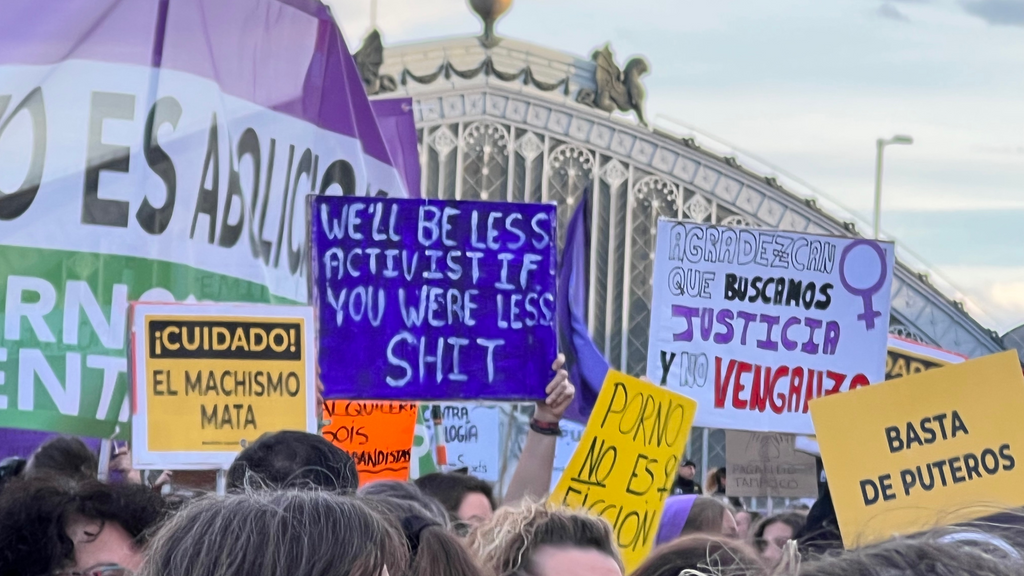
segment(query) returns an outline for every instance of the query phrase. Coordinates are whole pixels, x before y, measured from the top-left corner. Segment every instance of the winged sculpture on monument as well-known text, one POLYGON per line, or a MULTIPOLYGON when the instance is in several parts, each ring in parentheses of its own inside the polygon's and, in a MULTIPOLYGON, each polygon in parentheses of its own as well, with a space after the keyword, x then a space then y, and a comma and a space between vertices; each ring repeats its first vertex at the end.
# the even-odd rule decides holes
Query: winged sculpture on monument
POLYGON ((640 124, 647 126, 643 111, 645 92, 640 78, 650 70, 647 63, 642 57, 634 57, 627 62, 625 68, 620 70, 614 59, 610 46, 606 44, 602 49, 594 51, 592 58, 596 65, 595 72, 596 90, 582 88, 576 97, 577 102, 608 112, 618 110, 624 112, 634 111, 640 124))

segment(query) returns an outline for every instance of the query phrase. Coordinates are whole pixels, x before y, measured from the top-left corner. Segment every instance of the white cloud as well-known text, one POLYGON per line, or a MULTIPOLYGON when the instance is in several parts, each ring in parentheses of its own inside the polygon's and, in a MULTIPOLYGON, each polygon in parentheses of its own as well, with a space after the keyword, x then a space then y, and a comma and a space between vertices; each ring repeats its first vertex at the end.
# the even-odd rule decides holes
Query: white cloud
MULTIPOLYGON (((470 11, 465 0, 377 0, 377 26, 381 31, 386 45, 390 43, 425 39, 441 35, 460 34, 466 35, 479 33, 479 22, 470 11)), ((344 34, 350 49, 354 50, 361 44, 362 38, 370 31, 370 7, 372 0, 323 0, 331 9, 344 34)))

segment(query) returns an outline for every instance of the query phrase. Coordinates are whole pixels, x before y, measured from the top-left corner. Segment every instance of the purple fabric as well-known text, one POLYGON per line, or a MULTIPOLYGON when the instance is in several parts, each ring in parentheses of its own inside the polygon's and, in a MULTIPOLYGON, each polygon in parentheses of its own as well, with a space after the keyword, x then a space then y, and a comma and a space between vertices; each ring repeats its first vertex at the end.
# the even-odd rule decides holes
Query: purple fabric
POLYGON ((370 103, 392 160, 395 167, 402 173, 410 198, 420 198, 421 167, 417 145, 418 140, 414 118, 411 98, 374 99, 370 103))
POLYGON ((510 401, 543 399, 557 349, 556 320, 556 213, 554 204, 543 204, 326 196, 310 196, 311 301, 317 310, 321 374, 325 398, 396 400, 485 400, 510 401))
MULTIPOLYGON (((27 459, 41 444, 50 438, 59 435, 51 432, 0 428, 0 460, 9 456, 19 456, 27 459)), ((95 438, 79 437, 91 450, 98 453, 100 440, 95 438)))
MULTIPOLYGON (((343 52, 340 57, 344 64, 345 77, 349 93, 349 106, 355 119, 357 132, 365 152, 372 157, 388 165, 395 166, 391 160, 372 109, 368 100, 363 83, 353 58, 348 51, 335 24, 332 21, 329 25, 334 32, 343 52)), ((366 195, 373 195, 369 190, 366 195)))
POLYGON ((587 296, 587 263, 589 256, 589 227, 587 223, 588 204, 590 193, 588 188, 582 195, 581 200, 569 222, 558 274, 558 298, 557 307, 559 342, 561 350, 566 357, 566 366, 571 382, 577 386, 576 396, 565 414, 566 419, 586 424, 610 367, 591 337, 584 318, 587 296))
POLYGON ((665 502, 663 512, 656 535, 655 547, 672 541, 679 537, 690 513, 693 505, 698 495, 681 495, 668 497, 665 502))
POLYGON ((341 33, 325 6, 314 0, 83 0, 0 0, 0 64, 52 64, 71 58, 178 70, 216 81, 223 92, 313 123, 329 131, 362 138, 365 153, 380 161, 391 164, 354 63, 341 33))

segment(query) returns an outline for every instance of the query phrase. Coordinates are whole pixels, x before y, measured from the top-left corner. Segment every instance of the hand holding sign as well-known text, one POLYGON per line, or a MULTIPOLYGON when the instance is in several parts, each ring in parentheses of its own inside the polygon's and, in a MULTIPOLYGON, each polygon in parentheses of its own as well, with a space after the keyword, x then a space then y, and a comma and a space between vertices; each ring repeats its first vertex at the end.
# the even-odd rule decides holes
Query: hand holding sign
POLYGON ((690 431, 696 408, 693 400, 613 370, 608 373, 577 449, 550 497, 552 504, 579 508, 610 521, 628 572, 637 567, 652 548, 663 505, 675 480, 678 461, 690 431))
POLYGON ((575 395, 575 387, 568 379, 568 373, 564 368, 565 356, 560 353, 552 365, 552 370, 556 371, 556 375, 547 386, 545 390, 547 397, 543 402, 537 402, 537 408, 533 417, 542 422, 556 423, 560 422, 565 412, 571 403, 575 395))

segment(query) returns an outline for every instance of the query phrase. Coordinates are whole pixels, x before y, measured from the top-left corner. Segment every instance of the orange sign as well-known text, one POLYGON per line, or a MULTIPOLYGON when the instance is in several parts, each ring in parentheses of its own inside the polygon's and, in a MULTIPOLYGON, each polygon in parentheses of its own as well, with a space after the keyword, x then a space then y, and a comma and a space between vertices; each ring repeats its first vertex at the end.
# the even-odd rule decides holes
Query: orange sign
POLYGON ((321 430, 324 437, 350 454, 356 463, 362 485, 379 480, 407 480, 409 475, 411 451, 418 407, 416 403, 400 402, 348 401, 339 400, 324 402, 324 419, 330 422, 321 430))

